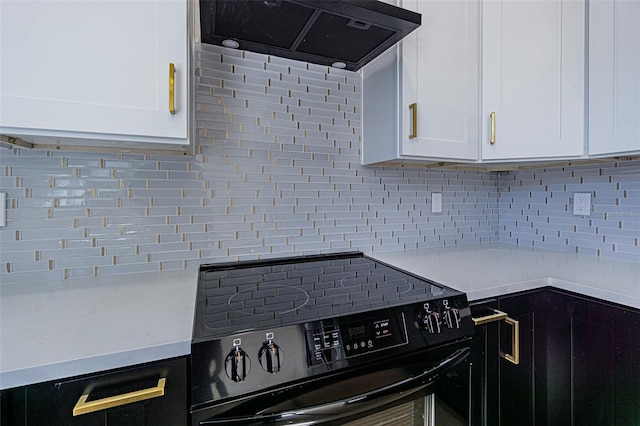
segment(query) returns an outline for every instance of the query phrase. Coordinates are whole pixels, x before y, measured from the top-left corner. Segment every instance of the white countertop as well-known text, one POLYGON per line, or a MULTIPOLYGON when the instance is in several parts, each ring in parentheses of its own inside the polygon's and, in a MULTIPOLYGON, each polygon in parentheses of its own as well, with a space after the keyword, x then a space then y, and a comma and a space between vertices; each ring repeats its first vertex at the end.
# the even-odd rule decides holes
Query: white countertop
MULTIPOLYGON (((0 389, 59 379, 189 354, 197 281, 197 269, 54 282, 0 285, 0 389)), ((467 293, 470 301, 546 286, 552 286, 640 309, 640 262, 625 262, 589 256, 528 249, 507 245, 415 250, 371 254, 375 258, 467 293)))
POLYGON ((408 250, 399 252, 376 253, 369 256, 404 269, 450 287, 466 292, 470 301, 548 286, 574 292, 640 309, 640 262, 621 261, 593 256, 574 254, 520 247, 513 245, 485 245, 481 247, 468 246, 439 249, 408 250))
POLYGON ((0 286, 0 389, 64 378, 189 354, 190 348, 197 279, 197 269, 176 271, 136 274, 89 279, 4 285, 0 286))

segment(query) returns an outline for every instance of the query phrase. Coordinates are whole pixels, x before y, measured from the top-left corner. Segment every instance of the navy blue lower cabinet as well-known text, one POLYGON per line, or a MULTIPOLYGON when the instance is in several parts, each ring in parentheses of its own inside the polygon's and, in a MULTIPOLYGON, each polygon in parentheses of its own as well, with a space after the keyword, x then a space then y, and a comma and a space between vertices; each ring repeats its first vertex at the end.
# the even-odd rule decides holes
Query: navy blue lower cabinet
POLYGON ((156 425, 178 426, 187 425, 188 418, 187 395, 187 365, 186 358, 175 359, 80 377, 31 385, 2 392, 6 393, 7 425, 24 425, 73 426, 77 425, 106 426, 137 426, 156 425))

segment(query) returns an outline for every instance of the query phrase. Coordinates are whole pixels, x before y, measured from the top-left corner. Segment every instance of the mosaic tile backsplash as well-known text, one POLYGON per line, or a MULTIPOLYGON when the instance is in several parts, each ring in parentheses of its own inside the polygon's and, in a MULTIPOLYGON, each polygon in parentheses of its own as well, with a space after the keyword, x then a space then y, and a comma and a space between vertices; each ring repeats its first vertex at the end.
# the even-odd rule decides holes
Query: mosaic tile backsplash
POLYGON ((0 150, 0 186, 8 195, 7 227, 0 228, 0 283, 8 284, 38 280, 77 278, 196 267, 206 262, 355 250, 370 252, 503 241, 626 259, 639 259, 640 197, 638 162, 508 173, 360 166, 360 74, 246 52, 204 46, 197 51, 196 131, 198 151, 193 157, 14 150, 0 150), (592 192, 593 213, 588 219, 570 214, 572 192, 592 192), (443 213, 431 213, 431 192, 442 192, 443 213))
POLYGON ((196 106, 198 153, 194 157, 2 150, 0 185, 8 194, 8 226, 0 230, 0 278, 3 284, 36 280, 100 276, 191 267, 211 261, 357 250, 368 252, 498 241, 498 175, 476 172, 367 167, 360 166, 360 74, 288 60, 206 46, 197 52, 198 74, 196 106), (431 214, 431 192, 443 193, 443 213, 431 214))
POLYGON ((505 173, 501 174, 499 181, 500 199, 500 233, 499 238, 501 242, 545 248, 555 250, 588 254, 631 261, 640 262, 640 160, 615 162, 596 165, 577 165, 569 167, 555 167, 505 173), (589 216, 573 216, 573 198, 575 193, 591 193, 591 210, 589 216))

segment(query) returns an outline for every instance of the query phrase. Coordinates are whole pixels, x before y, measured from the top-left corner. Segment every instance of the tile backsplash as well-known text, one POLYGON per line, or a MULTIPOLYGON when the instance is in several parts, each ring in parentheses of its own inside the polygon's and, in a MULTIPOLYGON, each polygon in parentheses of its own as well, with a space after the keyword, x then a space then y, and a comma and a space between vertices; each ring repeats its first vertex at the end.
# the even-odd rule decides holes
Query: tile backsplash
POLYGON ((207 46, 197 51, 198 73, 196 108, 198 154, 192 157, 13 150, 1 151, 0 187, 8 194, 8 226, 0 230, 0 279, 3 284, 36 280, 87 277, 184 268, 211 261, 357 250, 368 252, 498 241, 498 177, 495 173, 360 166, 360 74, 278 58, 207 46), (443 213, 431 213, 431 192, 443 193, 443 213))
POLYGON ((357 250, 369 252, 483 243, 499 241, 634 260, 639 258, 640 191, 637 161, 504 173, 392 167, 360 166, 360 74, 272 57, 203 45, 196 53, 198 72, 196 95, 196 155, 191 157, 18 150, 0 150, 0 188, 8 194, 7 227, 0 228, 0 282, 6 284, 38 280, 88 277, 187 268, 214 261, 357 250), (592 192, 592 216, 584 218, 571 215, 572 192, 592 192), (431 192, 442 192, 443 213, 431 213, 431 192))
POLYGON ((500 199, 500 242, 587 254, 640 262, 640 160, 634 161, 614 162, 592 165, 577 165, 565 167, 552 167, 505 173, 501 174, 499 181, 500 199), (591 210, 589 216, 573 216, 573 199, 575 193, 591 193, 591 210))

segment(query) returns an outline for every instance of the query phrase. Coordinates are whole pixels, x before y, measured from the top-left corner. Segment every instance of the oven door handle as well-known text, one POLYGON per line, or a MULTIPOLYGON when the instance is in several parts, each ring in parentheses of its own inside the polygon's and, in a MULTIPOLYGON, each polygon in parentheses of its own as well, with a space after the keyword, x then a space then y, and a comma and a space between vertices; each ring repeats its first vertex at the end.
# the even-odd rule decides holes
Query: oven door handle
POLYGON ((200 425, 221 425, 225 424, 240 425, 255 425, 265 423, 285 423, 291 425, 311 425, 322 422, 337 420, 384 405, 426 388, 437 380, 439 375, 444 374, 455 369, 470 356, 470 347, 464 347, 454 352, 435 366, 415 375, 383 387, 347 398, 318 405, 274 413, 268 413, 264 410, 256 414, 244 416, 221 418, 217 419, 211 418, 200 422, 200 425))

